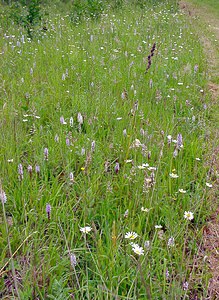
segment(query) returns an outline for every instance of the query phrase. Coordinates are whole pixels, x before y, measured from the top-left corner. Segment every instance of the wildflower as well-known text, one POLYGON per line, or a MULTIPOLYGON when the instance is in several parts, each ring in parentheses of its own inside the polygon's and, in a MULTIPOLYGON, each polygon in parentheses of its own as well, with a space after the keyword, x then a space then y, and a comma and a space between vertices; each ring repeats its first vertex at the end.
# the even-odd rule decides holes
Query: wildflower
POLYGON ((143 212, 147 212, 148 213, 151 209, 150 207, 150 209, 142 207, 141 208, 142 213, 143 212))
POLYGON ((168 247, 174 247, 175 246, 175 242, 174 237, 171 237, 169 238, 167 243, 168 247))
POLYGON ((80 125, 84 124, 83 123, 83 117, 80 112, 79 112, 77 116, 77 120, 80 125))
POLYGON ((178 175, 174 173, 170 173, 169 175, 171 178, 175 178, 173 179, 180 177, 178 175))
POLYGON ((127 130, 125 128, 123 131, 123 136, 126 137, 127 135, 127 130))
POLYGON ((194 214, 193 213, 189 211, 185 211, 184 213, 184 217, 185 219, 190 221, 194 219, 194 214))
POLYGON ((150 247, 150 241, 148 239, 146 242, 145 240, 144 247, 147 249, 151 248, 150 247))
MULTIPOLYGON (((151 171, 156 171, 157 168, 155 167, 148 167, 148 170, 151 171)), ((145 164, 145 166, 147 165, 149 164, 145 164)))
POLYGON ((172 136, 169 134, 167 137, 167 142, 170 146, 172 140, 172 136))
POLYGON ((68 138, 66 138, 66 145, 69 146, 70 146, 70 139, 68 138))
POLYGON ((182 193, 186 193, 186 190, 180 189, 179 188, 179 192, 182 193))
POLYGON ((85 155, 85 148, 82 148, 81 150, 81 154, 82 156, 85 155))
POLYGON ((74 176, 73 172, 70 172, 69 177, 71 183, 75 182, 74 181, 74 176))
POLYGON ((84 227, 80 227, 80 231, 85 234, 89 233, 92 229, 90 226, 86 226, 84 227))
POLYGON ((206 182, 206 186, 210 188, 214 186, 213 185, 209 183, 206 182))
POLYGON ((73 123, 74 123, 73 117, 71 117, 69 121, 70 123, 70 127, 73 127, 73 123))
POLYGON ((137 139, 135 139, 135 140, 130 147, 131 148, 138 148, 142 145, 140 141, 137 139))
POLYGON ((77 262, 76 257, 74 253, 72 253, 70 254, 70 258, 71 266, 74 268, 77 264, 77 262))
POLYGON ((19 164, 18 167, 19 180, 21 181, 23 178, 23 168, 22 164, 19 164))
POLYGON ((40 172, 40 167, 41 166, 37 165, 35 167, 35 171, 38 175, 40 172))
POLYGON ((134 232, 128 232, 125 234, 125 238, 128 239, 133 240, 137 238, 138 236, 138 234, 134 232))
POLYGON ((136 254, 140 256, 140 255, 144 255, 144 249, 137 244, 134 244, 132 247, 132 249, 136 254))
POLYGON ((91 152, 94 152, 95 151, 96 143, 95 141, 92 141, 91 146, 91 152))
POLYGON ((3 204, 5 204, 7 202, 7 198, 6 194, 2 189, 0 192, 0 198, 3 204))
POLYGON ((51 205, 47 203, 46 206, 46 211, 48 218, 48 220, 50 220, 51 214, 51 205))
POLYGON ((151 59, 154 55, 155 49, 156 47, 156 43, 154 43, 151 49, 150 54, 149 56, 148 54, 148 62, 145 73, 146 74, 149 69, 150 69, 152 61, 151 60, 151 59))
POLYGON ((178 148, 175 148, 173 153, 173 157, 176 158, 178 155, 178 148))
POLYGON ((47 160, 48 160, 48 148, 45 148, 44 151, 44 159, 47 160))
POLYGON ((183 146, 182 135, 183 134, 178 134, 177 137, 177 147, 180 148, 183 146))
POLYGON ((129 213, 129 210, 127 209, 124 214, 124 218, 127 218, 129 213))
POLYGON ((67 124, 65 121, 63 116, 61 116, 60 119, 60 123, 64 125, 67 124))
POLYGON ((196 159, 195 157, 196 161, 201 161, 201 159, 197 157, 196 159))
POLYGON ((57 133, 55 136, 55 142, 59 142, 59 137, 57 133))
POLYGON ((185 282, 184 282, 182 286, 183 288, 183 290, 188 290, 189 285, 187 281, 185 282))
POLYGON ((145 132, 143 128, 140 129, 140 133, 143 137, 145 134, 145 132))
POLYGON ((162 229, 163 226, 161 225, 155 225, 155 229, 162 229))
POLYGON ((132 163, 134 161, 131 159, 127 159, 129 160, 125 160, 125 163, 132 163))
POLYGON ((195 74, 198 70, 198 66, 197 63, 194 67, 194 72, 195 74))
POLYGON ((118 162, 117 161, 114 169, 116 174, 118 174, 119 170, 120 170, 120 166, 118 162))
POLYGON ((30 176, 31 177, 32 177, 32 173, 33 169, 31 165, 28 165, 27 169, 30 176))
POLYGON ((124 100, 128 98, 128 94, 126 90, 124 89, 121 95, 121 98, 124 100))
POLYGON ((141 166, 138 166, 138 169, 142 170, 146 168, 148 166, 143 165, 139 165, 141 166))

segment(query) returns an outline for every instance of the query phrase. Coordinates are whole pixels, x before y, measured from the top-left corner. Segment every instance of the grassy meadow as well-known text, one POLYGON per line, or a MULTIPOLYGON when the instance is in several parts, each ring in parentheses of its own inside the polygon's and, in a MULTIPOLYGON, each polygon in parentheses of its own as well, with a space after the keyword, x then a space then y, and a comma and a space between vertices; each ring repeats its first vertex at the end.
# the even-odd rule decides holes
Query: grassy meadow
POLYGON ((205 162, 208 158, 209 125, 211 118, 211 105, 207 87, 207 64, 201 46, 186 17, 181 14, 174 2, 164 1, 153 6, 144 7, 128 4, 119 9, 103 11, 99 20, 88 19, 77 23, 72 20, 72 13, 53 7, 44 16, 42 22, 34 27, 33 36, 29 36, 27 30, 8 17, 8 7, 3 5, 0 15, 0 62, 1 66, 0 79, 0 162, 0 195, 1 199, 0 218, 0 290, 2 299, 182 299, 189 299, 195 294, 203 300, 206 295, 209 276, 207 266, 201 257, 201 268, 196 263, 199 257, 202 229, 211 210, 208 200, 215 180, 205 162))

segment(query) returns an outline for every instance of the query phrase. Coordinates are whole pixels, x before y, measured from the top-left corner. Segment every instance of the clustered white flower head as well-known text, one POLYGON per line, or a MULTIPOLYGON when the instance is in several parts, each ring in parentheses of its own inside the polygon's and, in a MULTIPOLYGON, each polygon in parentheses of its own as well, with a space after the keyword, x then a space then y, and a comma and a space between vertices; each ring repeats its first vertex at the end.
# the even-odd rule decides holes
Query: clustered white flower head
POLYGON ((184 217, 185 219, 190 221, 194 219, 194 215, 193 212, 187 211, 184 212, 184 217))

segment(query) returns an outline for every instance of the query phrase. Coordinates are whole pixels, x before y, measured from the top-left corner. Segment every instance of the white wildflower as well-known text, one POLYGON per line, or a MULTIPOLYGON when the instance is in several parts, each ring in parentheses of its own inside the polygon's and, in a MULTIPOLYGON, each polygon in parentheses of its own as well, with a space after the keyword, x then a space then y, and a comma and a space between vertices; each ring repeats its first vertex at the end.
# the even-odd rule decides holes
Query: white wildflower
POLYGON ((175 178, 173 179, 180 177, 178 175, 174 173, 170 173, 169 175, 171 178, 175 178))
POLYGON ((134 252, 135 253, 140 256, 140 255, 144 255, 144 249, 140 246, 138 244, 134 244, 133 246, 132 244, 132 249, 134 252))
POLYGON ((84 227, 80 227, 80 230, 81 232, 86 234, 90 232, 92 229, 90 226, 86 226, 84 227))
POLYGON ((138 237, 138 234, 134 232, 128 232, 125 234, 125 238, 128 239, 134 240, 135 239, 138 237))
POLYGON ((189 211, 185 211, 184 213, 184 217, 186 220, 190 220, 190 221, 194 219, 194 214, 193 213, 189 211))

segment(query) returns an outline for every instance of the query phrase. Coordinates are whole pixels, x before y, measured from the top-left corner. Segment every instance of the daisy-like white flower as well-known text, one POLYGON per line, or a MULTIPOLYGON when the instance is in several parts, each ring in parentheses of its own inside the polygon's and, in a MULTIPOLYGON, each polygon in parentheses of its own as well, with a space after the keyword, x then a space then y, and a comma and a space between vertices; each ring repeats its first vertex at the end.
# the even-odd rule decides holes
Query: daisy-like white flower
POLYGON ((162 229, 162 225, 155 225, 155 229, 162 229))
POLYGON ((180 177, 178 175, 174 173, 170 173, 169 175, 171 178, 175 178, 173 179, 180 177))
POLYGON ((141 208, 142 213, 143 212, 147 212, 147 213, 153 208, 148 208, 150 209, 142 207, 141 208))
POLYGON ((140 255, 144 255, 144 251, 143 247, 139 246, 138 244, 134 244, 133 246, 132 244, 132 249, 134 252, 135 253, 140 256, 140 255))
POLYGON ((196 161, 201 161, 201 159, 197 157, 196 159, 195 157, 196 161))
POLYGON ((80 227, 80 230, 81 232, 86 234, 90 232, 92 229, 90 226, 86 226, 84 227, 80 227))
POLYGON ((128 232, 125 234, 125 238, 128 239, 133 240, 137 238, 138 236, 138 234, 134 232, 128 232))
POLYGON ((190 220, 190 221, 194 219, 194 214, 193 213, 189 211, 185 211, 184 213, 184 217, 186 220, 190 220))
POLYGON ((179 189, 179 192, 182 193, 186 193, 188 191, 181 189, 179 189))
POLYGON ((139 167, 138 165, 138 169, 142 170, 146 168, 144 165, 140 165, 139 167))
POLYGON ((214 186, 210 183, 206 182, 206 186, 210 188, 214 186))
POLYGON ((156 171, 157 168, 155 167, 148 167, 148 170, 151 171, 156 171))
POLYGON ((131 159, 127 159, 129 160, 125 160, 125 163, 132 163, 133 160, 131 159))

